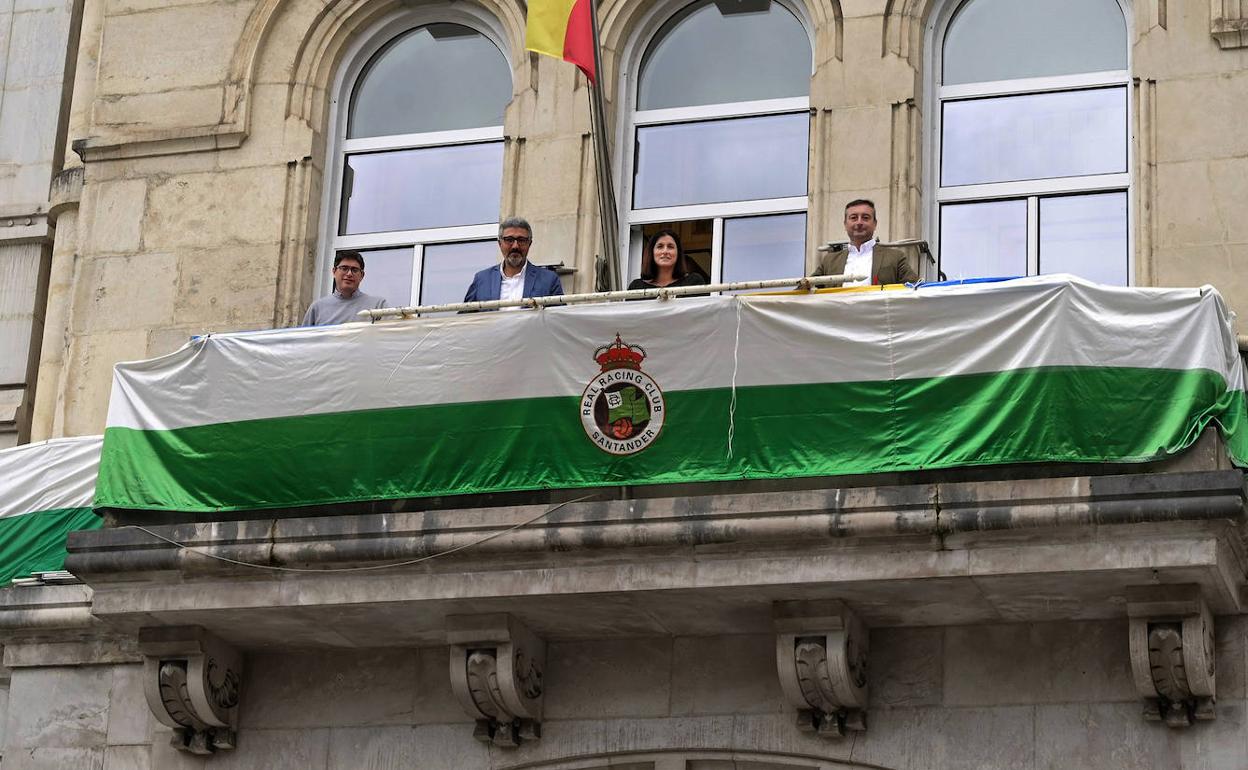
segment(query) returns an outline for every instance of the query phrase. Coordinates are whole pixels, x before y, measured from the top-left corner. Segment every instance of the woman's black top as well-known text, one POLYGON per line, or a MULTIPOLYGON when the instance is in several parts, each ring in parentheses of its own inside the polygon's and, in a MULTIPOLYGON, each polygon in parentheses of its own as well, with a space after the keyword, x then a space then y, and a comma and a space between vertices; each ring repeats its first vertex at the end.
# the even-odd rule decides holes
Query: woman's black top
POLYGON ((667 288, 707 285, 706 279, 698 273, 691 272, 665 286, 661 287, 643 278, 638 278, 632 281, 628 286, 628 290, 667 288))

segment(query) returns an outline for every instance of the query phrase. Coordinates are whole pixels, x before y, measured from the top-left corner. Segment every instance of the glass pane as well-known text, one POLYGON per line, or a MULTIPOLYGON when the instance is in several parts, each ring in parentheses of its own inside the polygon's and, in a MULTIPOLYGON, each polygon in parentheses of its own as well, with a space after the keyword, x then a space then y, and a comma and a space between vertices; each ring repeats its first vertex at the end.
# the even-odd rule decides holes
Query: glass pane
POLYGON ((940 269, 950 281, 986 277, 1022 276, 1027 274, 1027 205, 1025 199, 946 205, 941 207, 940 256, 940 269))
POLYGON ((354 138, 495 126, 503 125, 503 112, 511 97, 512 86, 509 66, 502 53, 489 38, 466 26, 451 24, 434 24, 402 34, 375 55, 358 81, 353 93, 347 137, 354 138))
POLYGON ((476 272, 491 266, 500 260, 499 246, 495 240, 426 245, 424 251, 420 304, 429 305, 461 302, 476 272))
POLYGON ((793 214, 726 219, 723 226, 723 262, 721 274, 723 282, 727 282, 801 277, 805 274, 806 213, 793 214))
POLYGON ((387 307, 404 306, 410 304, 414 259, 414 249, 410 246, 405 247, 368 250, 359 250, 365 261, 365 278, 361 284, 360 289, 367 294, 385 299, 387 307))
POLYGON ((665 24, 648 50, 641 67, 638 109, 642 110, 802 96, 808 96, 813 62, 809 37, 801 22, 782 4, 765 0, 723 0, 722 5, 705 0, 688 7, 665 24))
POLYGON ((971 0, 962 6, 949 25, 943 48, 943 81, 945 85, 1127 69, 1127 43, 1125 19, 1116 0, 971 0))
POLYGON ((1044 198, 1040 199, 1040 242, 1039 265, 1041 273, 1071 273, 1099 283, 1124 286, 1128 284, 1127 211, 1127 197, 1125 192, 1044 198))
POLYGON ((501 142, 426 148, 354 155, 347 157, 344 209, 341 219, 340 234, 353 234, 489 223, 498 221, 501 196, 503 146, 501 142))
POLYGON ((947 186, 1123 172, 1127 171, 1127 124, 1125 87, 990 98, 948 102, 943 104, 942 186, 947 186))
POLYGON ((680 205, 763 199, 807 195, 809 115, 804 113, 641 127, 637 131, 637 168, 634 189, 634 209, 680 205))

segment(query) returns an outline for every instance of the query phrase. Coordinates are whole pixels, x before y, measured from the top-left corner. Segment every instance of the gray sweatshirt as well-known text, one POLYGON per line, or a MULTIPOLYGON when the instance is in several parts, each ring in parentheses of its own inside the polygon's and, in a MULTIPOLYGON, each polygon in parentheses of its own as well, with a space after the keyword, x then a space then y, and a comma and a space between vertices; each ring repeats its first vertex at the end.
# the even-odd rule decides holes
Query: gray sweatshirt
POLYGON ((356 315, 359 311, 387 307, 386 299, 357 291, 349 298, 342 297, 336 290, 331 295, 324 296, 314 301, 308 309, 303 320, 303 326, 335 325, 363 320, 356 315))

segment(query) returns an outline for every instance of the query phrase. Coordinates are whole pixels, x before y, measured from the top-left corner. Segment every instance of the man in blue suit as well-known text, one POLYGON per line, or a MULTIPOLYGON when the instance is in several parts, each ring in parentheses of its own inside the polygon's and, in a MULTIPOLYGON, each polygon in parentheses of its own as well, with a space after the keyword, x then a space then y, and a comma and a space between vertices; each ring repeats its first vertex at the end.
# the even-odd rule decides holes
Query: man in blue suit
MULTIPOLYGON (((517 300, 523 298, 563 295, 563 288, 556 273, 548 269, 529 263, 527 257, 532 241, 532 229, 529 223, 520 217, 507 218, 500 224, 498 237, 502 259, 502 263, 477 272, 464 298, 464 302, 500 300, 517 300)), ((519 307, 508 307, 503 310, 517 310, 519 307)))

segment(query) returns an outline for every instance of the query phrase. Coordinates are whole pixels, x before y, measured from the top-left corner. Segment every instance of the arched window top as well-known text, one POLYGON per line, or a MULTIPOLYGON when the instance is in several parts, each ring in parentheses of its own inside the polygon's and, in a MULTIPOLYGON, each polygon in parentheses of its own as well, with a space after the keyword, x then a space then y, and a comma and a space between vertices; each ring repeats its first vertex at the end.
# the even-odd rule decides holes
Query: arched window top
POLYGON ((1123 12, 1115 0, 968 0, 958 10, 949 25, 944 39, 942 85, 949 85, 1063 75, 1127 69, 1127 30, 1123 12))
POLYGON ((812 61, 811 43, 803 24, 786 6, 775 0, 699 0, 668 19, 650 44, 642 62, 637 109, 645 110, 781 98, 809 96, 812 61))
POLYGON ((497 46, 489 37, 468 26, 451 23, 434 23, 401 34, 376 53, 366 66, 353 91, 348 122, 347 139, 501 126, 504 110, 512 95, 511 76, 507 61, 497 46))

